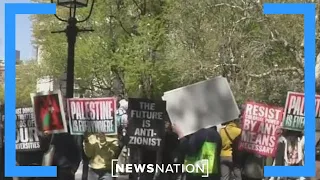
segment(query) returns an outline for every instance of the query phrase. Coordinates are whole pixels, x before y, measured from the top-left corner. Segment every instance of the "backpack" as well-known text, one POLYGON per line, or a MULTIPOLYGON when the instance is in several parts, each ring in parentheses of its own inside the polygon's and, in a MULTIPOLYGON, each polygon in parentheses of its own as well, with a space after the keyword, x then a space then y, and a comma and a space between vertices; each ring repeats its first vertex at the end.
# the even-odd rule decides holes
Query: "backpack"
POLYGON ((232 153, 232 157, 233 163, 235 163, 237 165, 243 165, 245 161, 246 155, 248 153, 241 151, 238 150, 239 144, 241 137, 240 135, 233 139, 230 136, 227 130, 225 129, 227 128, 223 128, 228 138, 231 142, 232 153))
POLYGON ((186 155, 184 164, 187 168, 188 164, 193 164, 195 168, 196 167, 202 167, 204 172, 201 172, 201 170, 196 168, 191 171, 193 172, 188 172, 196 175, 205 175, 214 174, 218 173, 218 162, 216 158, 217 144, 212 142, 205 141, 202 146, 200 152, 192 156, 186 155))
POLYGON ((121 148, 126 145, 126 140, 125 136, 126 134, 126 130, 124 126, 128 123, 127 120, 127 115, 125 110, 121 108, 119 108, 116 112, 116 117, 118 133, 119 145, 121 148))

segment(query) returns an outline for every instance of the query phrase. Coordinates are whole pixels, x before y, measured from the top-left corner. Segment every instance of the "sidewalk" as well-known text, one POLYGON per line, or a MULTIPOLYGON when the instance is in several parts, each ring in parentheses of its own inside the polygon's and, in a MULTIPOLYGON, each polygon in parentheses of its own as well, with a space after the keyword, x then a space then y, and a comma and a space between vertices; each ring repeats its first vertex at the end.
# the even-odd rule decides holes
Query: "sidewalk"
MULTIPOLYGON (((82 180, 82 172, 83 166, 82 162, 81 162, 77 171, 75 175, 75 180, 82 180)), ((121 175, 116 179, 119 180, 128 180, 128 178, 129 180, 128 175, 121 175)), ((91 180, 89 178, 88 176, 88 180, 91 180)))

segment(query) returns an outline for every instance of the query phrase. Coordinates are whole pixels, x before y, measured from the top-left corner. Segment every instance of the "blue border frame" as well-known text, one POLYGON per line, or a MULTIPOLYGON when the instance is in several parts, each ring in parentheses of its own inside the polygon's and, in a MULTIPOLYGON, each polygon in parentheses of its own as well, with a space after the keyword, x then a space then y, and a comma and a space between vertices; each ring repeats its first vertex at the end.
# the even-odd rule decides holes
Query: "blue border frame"
POLYGON ((316 4, 312 3, 264 3, 263 9, 265 14, 288 14, 292 15, 297 14, 304 15, 304 53, 305 57, 304 66, 304 78, 305 82, 304 86, 305 94, 305 153, 305 166, 264 166, 264 173, 265 177, 315 177, 316 173, 315 158, 315 114, 315 59, 316 55, 315 50, 315 28, 316 22, 315 18, 316 12, 316 4))
MULTIPOLYGON (((6 119, 5 128, 5 138, 6 142, 5 149, 5 177, 56 177, 57 175, 56 167, 30 166, 16 166, 15 133, 15 118, 16 96, 16 84, 15 80, 16 76, 15 63, 15 14, 56 14, 56 4, 28 3, 6 3, 5 6, 5 85, 5 115, 6 119)), ((266 177, 275 176, 280 177, 293 176, 298 177, 300 176, 311 177, 315 176, 315 119, 315 62, 315 13, 316 5, 308 3, 302 4, 291 4, 285 3, 281 4, 273 3, 264 3, 264 14, 300 14, 304 15, 304 32, 305 72, 305 140, 305 151, 309 153, 305 153, 305 165, 293 167, 288 166, 278 167, 275 166, 271 167, 266 166, 264 170, 264 174, 266 177)))
POLYGON ((15 16, 18 14, 56 14, 56 4, 42 3, 6 3, 5 6, 5 164, 5 177, 57 177, 57 168, 54 166, 16 166, 16 149, 15 145, 16 133, 16 120, 15 112, 16 106, 16 76, 15 61, 16 63, 15 44, 16 39, 15 37, 16 21, 15 16))

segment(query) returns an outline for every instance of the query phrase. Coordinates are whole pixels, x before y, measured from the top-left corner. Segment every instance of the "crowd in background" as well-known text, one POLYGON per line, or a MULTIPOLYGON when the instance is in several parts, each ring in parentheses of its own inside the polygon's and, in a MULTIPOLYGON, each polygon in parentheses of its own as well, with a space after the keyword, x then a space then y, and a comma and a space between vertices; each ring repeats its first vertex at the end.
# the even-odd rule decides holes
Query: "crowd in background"
MULTIPOLYGON (((136 162, 150 164, 162 164, 185 163, 188 158, 193 156, 199 154, 205 143, 211 142, 217 145, 213 153, 215 157, 213 168, 209 175, 208 180, 258 180, 265 179, 263 175, 263 165, 285 165, 296 166, 303 165, 304 143, 304 138, 303 133, 285 130, 278 132, 282 134, 279 141, 278 152, 274 158, 270 157, 263 157, 259 155, 243 151, 239 151, 237 147, 241 133, 241 129, 239 125, 241 122, 241 114, 239 118, 223 124, 218 128, 215 126, 208 128, 203 128, 192 134, 183 137, 179 128, 168 119, 166 121, 165 136, 161 148, 157 151, 153 151, 146 149, 141 149, 127 148, 126 128, 129 122, 126 115, 126 111, 128 107, 127 100, 120 101, 117 113, 118 121, 118 136, 113 136, 102 134, 93 134, 87 133, 83 136, 73 136, 68 133, 56 134, 39 134, 41 147, 42 151, 32 152, 21 152, 17 153, 17 164, 22 166, 27 165, 42 165, 45 158, 52 159, 52 165, 58 166, 58 178, 18 178, 23 180, 32 179, 47 179, 74 180, 81 161, 85 164, 88 163, 88 173, 83 175, 82 179, 95 180, 111 180, 111 165, 112 159, 119 159, 119 163, 132 163, 136 162), (54 153, 49 153, 53 146, 55 149, 54 153)), ((130 174, 128 178, 136 180, 139 177, 140 180, 192 180, 203 179, 199 174, 181 172, 179 173, 158 173, 130 174)), ((5 141, 1 149, 3 153, 5 141)), ((269 179, 279 179, 281 178, 273 177, 269 179)), ((3 170, 3 162, 1 169, 3 170)))

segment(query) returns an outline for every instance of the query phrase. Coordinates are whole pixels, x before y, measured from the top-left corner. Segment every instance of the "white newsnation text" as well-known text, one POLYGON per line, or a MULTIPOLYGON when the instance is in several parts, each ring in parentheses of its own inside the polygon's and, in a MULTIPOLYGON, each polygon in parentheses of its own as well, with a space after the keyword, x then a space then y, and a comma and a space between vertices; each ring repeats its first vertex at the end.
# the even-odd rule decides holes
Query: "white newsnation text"
POLYGON ((113 159, 112 162, 112 177, 118 177, 118 175, 123 173, 128 174, 136 172, 137 173, 179 173, 179 169, 180 171, 182 168, 182 172, 192 173, 193 172, 197 172, 203 174, 201 177, 209 177, 208 167, 208 160, 201 160, 201 162, 197 162, 196 165, 190 164, 186 165, 182 164, 170 164, 166 165, 160 164, 153 165, 155 164, 118 164, 118 159, 113 159))

